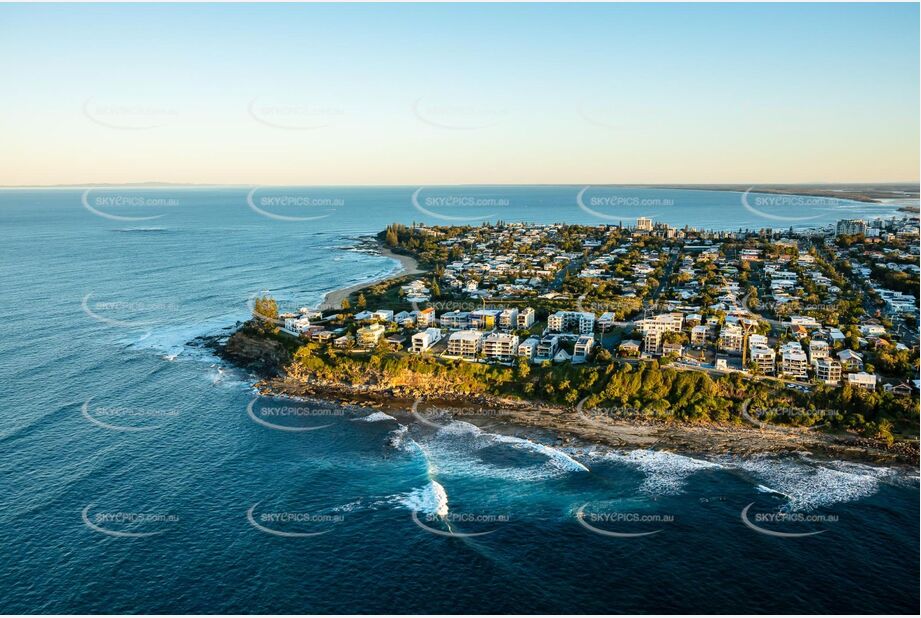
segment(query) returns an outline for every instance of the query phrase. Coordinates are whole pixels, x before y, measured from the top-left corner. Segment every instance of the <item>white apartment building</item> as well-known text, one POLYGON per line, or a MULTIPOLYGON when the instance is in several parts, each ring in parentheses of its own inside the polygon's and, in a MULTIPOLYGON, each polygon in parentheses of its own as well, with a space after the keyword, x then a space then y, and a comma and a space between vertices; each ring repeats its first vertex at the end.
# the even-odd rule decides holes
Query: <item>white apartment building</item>
POLYGON ((293 318, 289 317, 284 320, 284 330, 285 330, 292 334, 300 334, 309 330, 310 324, 310 320, 305 317, 295 317, 293 318))
POLYGON ((469 358, 475 357, 482 350, 483 334, 481 331, 473 330, 462 330, 451 333, 448 339, 447 351, 448 355, 469 358))
POLYGON ((766 375, 773 375, 775 371, 776 353, 771 347, 761 343, 750 343, 749 348, 749 360, 757 366, 759 373, 766 375))
POLYGON ((519 311, 517 318, 517 329, 526 329, 532 327, 535 321, 535 312, 533 308, 528 307, 519 311))
POLYGON ((594 335, 581 335, 577 340, 574 346, 574 351, 572 361, 574 363, 579 363, 586 362, 595 344, 594 335))
POLYGON ((519 337, 508 333, 492 332, 486 336, 483 342, 483 352, 486 357, 500 359, 510 359, 516 355, 519 343, 519 337))
POLYGON ((636 229, 640 231, 653 231, 653 222, 651 218, 645 217, 638 217, 636 224, 636 229))
POLYGON ((799 378, 806 378, 808 375, 808 360, 807 355, 798 342, 791 342, 781 347, 781 373, 788 377, 799 378))
POLYGON ((595 314, 588 312, 564 311, 558 311, 548 317, 548 329, 554 332, 560 332, 575 331, 581 334, 590 334, 594 331, 595 314))
POLYGON ((511 330, 517 328, 518 318, 519 312, 517 308, 508 308, 503 310, 499 315, 498 324, 499 327, 506 330, 511 330))
POLYGON ((707 341, 708 330, 707 326, 703 325, 698 325, 691 328, 691 343, 697 345, 702 345, 707 341))
POLYGON ((534 358, 536 354, 536 350, 539 343, 539 339, 535 337, 530 337, 519 344, 517 352, 519 356, 530 360, 534 358))
POLYGON ((441 340, 442 334, 440 329, 432 327, 420 332, 414 334, 411 339, 412 345, 412 352, 418 354, 428 350, 434 344, 441 340))
POLYGON ((809 357, 810 363, 814 364, 819 360, 829 358, 830 353, 830 349, 829 345, 825 340, 810 340, 809 347, 809 357))
POLYGON ((719 346, 722 351, 733 354, 741 354, 743 347, 743 332, 741 327, 737 324, 724 324, 720 331, 719 340, 719 346))
POLYGON ((821 382, 831 385, 838 385, 842 377, 842 368, 840 363, 836 360, 827 357, 818 359, 815 363, 816 378, 821 382))
POLYGON ((469 312, 455 311, 443 313, 439 319, 441 327, 453 329, 466 329, 469 325, 469 320, 470 316, 469 312))
POLYGON ((667 332, 681 332, 684 316, 680 313, 669 313, 659 315, 649 318, 639 320, 635 323, 643 336, 644 351, 649 354, 661 354, 662 335, 667 332))
POLYGON ((382 324, 371 324, 371 325, 359 328, 357 332, 357 340, 360 345, 365 346, 372 346, 376 344, 385 333, 386 329, 382 324))
POLYGON ((559 348, 559 338, 553 334, 542 338, 537 345, 535 360, 543 361, 544 360, 551 360, 557 352, 559 348))

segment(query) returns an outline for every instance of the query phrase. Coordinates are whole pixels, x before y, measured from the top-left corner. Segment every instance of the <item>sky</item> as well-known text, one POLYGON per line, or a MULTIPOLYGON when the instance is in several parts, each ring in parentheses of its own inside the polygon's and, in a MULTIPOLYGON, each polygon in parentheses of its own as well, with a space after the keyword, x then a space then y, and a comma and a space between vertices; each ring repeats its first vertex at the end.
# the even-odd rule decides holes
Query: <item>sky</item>
POLYGON ((676 4, 333 5, 299 4, 174 5, 0 5, 0 185, 161 182, 213 184, 338 185, 874 182, 917 181, 919 174, 919 4, 676 4))

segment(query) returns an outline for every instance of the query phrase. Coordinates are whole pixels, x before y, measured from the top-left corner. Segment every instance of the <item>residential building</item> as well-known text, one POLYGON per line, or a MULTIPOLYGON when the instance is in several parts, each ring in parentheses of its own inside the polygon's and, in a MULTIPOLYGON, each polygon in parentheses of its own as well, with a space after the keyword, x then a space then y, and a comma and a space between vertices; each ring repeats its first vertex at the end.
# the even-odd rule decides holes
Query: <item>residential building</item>
POLYGON ((622 342, 621 342, 618 348, 619 353, 623 356, 638 356, 640 352, 640 342, 633 340, 627 340, 622 342))
POLYGON ((292 334, 298 335, 307 332, 310 327, 310 320, 305 317, 289 317, 284 319, 284 330, 292 334))
POLYGON ((763 343, 753 343, 749 342, 749 361, 755 365, 759 373, 765 375, 774 375, 775 371, 776 357, 776 352, 770 347, 763 343))
POLYGON ((703 325, 698 325, 691 328, 691 343, 695 345, 704 345, 707 339, 708 330, 707 326, 703 325))
POLYGON ((469 358, 475 357, 482 350, 483 334, 481 331, 473 330, 460 330, 450 334, 447 346, 447 353, 452 356, 457 356, 469 358))
POLYGON ((840 362, 829 357, 818 359, 815 363, 816 378, 821 382, 831 385, 838 385, 842 377, 842 367, 840 362))
POLYGON ((506 330, 512 330, 517 328, 518 318, 519 312, 517 308, 506 308, 500 313, 498 323, 499 327, 506 330))
POLYGON ((649 354, 658 355, 662 353, 662 346, 663 335, 667 332, 675 332, 680 333, 683 323, 684 316, 680 313, 669 313, 655 316, 651 318, 642 319, 635 322, 636 326, 643 336, 643 348, 645 352, 649 354))
POLYGON ((808 377, 808 360, 807 355, 798 342, 791 342, 781 347, 781 373, 786 376, 794 378, 804 378, 808 377))
POLYGON ((537 346, 535 360, 541 361, 552 359, 556 354, 559 348, 559 337, 554 335, 549 335, 541 338, 537 346))
POLYGON ((683 345, 678 342, 663 342, 661 346, 661 352, 663 356, 667 356, 671 354, 676 355, 679 359, 683 354, 683 345))
POLYGON ((873 391, 876 387, 877 377, 876 375, 863 372, 857 373, 849 373, 847 376, 847 383, 853 387, 873 391))
POLYGON ((371 314, 371 319, 380 321, 385 322, 389 322, 393 321, 394 313, 392 310, 382 309, 378 309, 371 314))
POLYGON ((574 350, 572 360, 573 363, 581 363, 587 361, 588 358, 595 344, 594 335, 581 335, 577 340, 574 346, 574 350))
POLYGON ((433 345, 439 341, 442 337, 441 329, 430 327, 424 331, 416 333, 412 337, 412 352, 418 354, 428 350, 433 345))
POLYGON ((510 359, 516 355, 519 342, 519 337, 516 335, 498 332, 492 332, 486 336, 483 342, 483 352, 486 357, 498 359, 510 359))
POLYGON ((452 329, 464 329, 468 328, 470 320, 470 313, 455 310, 442 314, 439 319, 441 327, 452 329))
POLYGON ((526 329, 532 327, 535 321, 535 313, 534 309, 530 307, 527 307, 519 311, 517 318, 517 329, 526 329))
POLYGON ((548 317, 548 330, 555 332, 561 332, 574 331, 580 334, 590 334, 594 331, 595 314, 588 312, 566 311, 558 311, 548 317))
POLYGON ((810 363, 814 365, 818 360, 828 358, 830 354, 830 349, 829 345, 826 341, 814 339, 809 342, 809 357, 810 363))
POLYGON ((645 217, 638 217, 636 223, 636 229, 640 231, 653 231, 653 222, 651 218, 645 217))
POLYGON ((721 328, 719 338, 719 346, 722 351, 732 354, 741 354, 743 347, 743 332, 741 327, 737 324, 727 324, 721 328))
POLYGON ((843 371, 851 371, 858 372, 863 369, 863 359, 861 354, 849 349, 844 349, 846 350, 839 351, 837 355, 843 371))
POLYGON ((530 337, 520 343, 517 350, 518 356, 523 357, 529 360, 533 359, 536 354, 536 350, 539 343, 539 339, 535 337, 530 337))
POLYGON ((858 219, 847 219, 843 220, 838 220, 836 227, 836 236, 849 235, 865 235, 867 231, 867 226, 866 221, 858 219))
POLYGON ((376 345, 381 338, 385 333, 385 327, 381 324, 372 324, 367 326, 359 328, 356 335, 357 341, 359 345, 370 347, 376 345))
POLYGON ((436 318, 435 311, 433 307, 428 308, 412 312, 415 316, 416 323, 419 328, 425 328, 433 326, 436 322, 436 318))

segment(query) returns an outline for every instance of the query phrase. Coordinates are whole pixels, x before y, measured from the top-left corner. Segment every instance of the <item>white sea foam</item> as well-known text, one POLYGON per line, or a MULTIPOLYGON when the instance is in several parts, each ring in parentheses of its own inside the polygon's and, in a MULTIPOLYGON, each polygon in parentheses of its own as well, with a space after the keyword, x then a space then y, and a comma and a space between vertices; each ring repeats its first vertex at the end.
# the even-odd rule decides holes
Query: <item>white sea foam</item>
POLYGON ((489 433, 470 423, 463 421, 453 421, 433 433, 419 439, 421 448, 431 462, 437 461, 439 471, 443 474, 462 476, 477 476, 506 479, 516 481, 540 481, 570 473, 588 471, 588 468, 564 452, 539 443, 516 437, 489 433), (503 465, 484 460, 483 449, 500 446, 536 454, 532 465, 509 464, 503 465))
POLYGON ((353 419, 351 420, 362 422, 368 422, 395 421, 396 419, 392 416, 386 413, 380 411, 376 411, 368 415, 361 417, 353 419))
POLYGON ((615 451, 592 452, 589 457, 618 462, 638 468, 645 476, 640 488, 644 493, 654 495, 671 495, 681 493, 689 477, 694 474, 703 470, 721 468, 720 464, 665 451, 639 449, 627 452, 615 451))
POLYGON ((418 488, 403 496, 398 500, 402 505, 412 511, 428 515, 435 515, 440 517, 444 517, 449 513, 448 498, 447 493, 442 485, 436 481, 432 480, 424 487, 418 488))
POLYGON ((893 474, 891 469, 841 462, 816 463, 802 458, 785 458, 769 456, 760 456, 732 462, 734 466, 750 474, 763 483, 760 488, 788 497, 787 509, 797 511, 807 511, 839 503, 853 501, 872 495, 878 490, 881 480, 893 474))

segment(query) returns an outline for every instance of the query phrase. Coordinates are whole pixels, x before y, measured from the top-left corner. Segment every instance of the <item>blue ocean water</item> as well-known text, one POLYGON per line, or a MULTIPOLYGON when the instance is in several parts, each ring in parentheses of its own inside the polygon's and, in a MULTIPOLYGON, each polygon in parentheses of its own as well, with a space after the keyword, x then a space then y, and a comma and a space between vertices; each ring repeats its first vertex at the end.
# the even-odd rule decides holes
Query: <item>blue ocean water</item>
POLYGON ((374 233, 392 221, 442 223, 489 218, 513 221, 601 223, 647 215, 674 225, 724 229, 824 225, 842 217, 890 215, 895 207, 842 202, 779 204, 726 192, 590 188, 577 200, 581 187, 415 188, 354 189, 116 188, 0 191, 0 283, 7 308, 0 332, 0 375, 5 401, 0 432, 0 612, 216 612, 235 613, 604 612, 911 612, 918 608, 918 480, 904 471, 801 457, 711 458, 650 451, 550 448, 515 428, 378 413, 324 404, 255 398, 249 375, 186 343, 201 335, 219 333, 248 314, 247 300, 266 289, 291 308, 318 303, 326 291, 389 273, 397 266, 387 258, 351 250, 358 235, 374 233))

